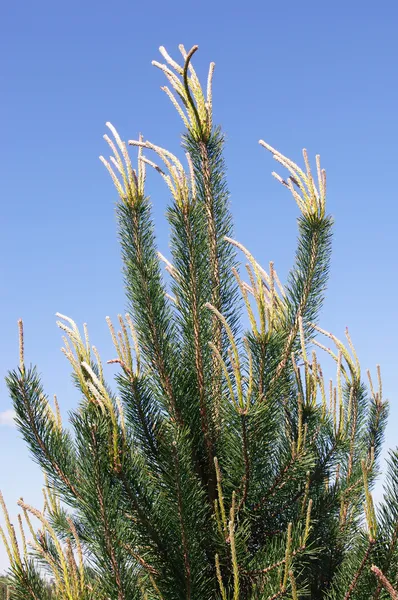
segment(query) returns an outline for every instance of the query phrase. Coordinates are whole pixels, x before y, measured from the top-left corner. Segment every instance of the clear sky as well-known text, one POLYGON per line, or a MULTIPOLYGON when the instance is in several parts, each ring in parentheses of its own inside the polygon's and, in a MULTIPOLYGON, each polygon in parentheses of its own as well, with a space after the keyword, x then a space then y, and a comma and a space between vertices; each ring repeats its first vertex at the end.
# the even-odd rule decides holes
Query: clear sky
MULTIPOLYGON (((151 66, 161 44, 176 55, 179 43, 200 45, 194 64, 204 77, 211 59, 216 62, 214 89, 215 120, 223 126, 227 136, 226 155, 236 236, 264 264, 273 259, 280 276, 285 277, 294 255, 298 210, 288 193, 269 174, 277 165, 257 143, 261 137, 297 161, 304 145, 312 156, 319 152, 329 177, 328 207, 336 221, 331 279, 322 319, 323 326, 341 337, 347 324, 365 370, 382 364, 385 394, 392 401, 386 446, 397 444, 398 413, 394 374, 397 369, 397 182, 395 176, 398 160, 397 3, 390 1, 281 2, 217 0, 153 2, 85 0, 63 2, 22 0, 2 4, 0 26, 2 140, 0 150, 1 233, 0 237, 1 303, 0 376, 17 364, 17 318, 24 317, 27 361, 38 364, 48 395, 57 394, 65 417, 76 401, 54 316, 57 311, 71 316, 80 324, 87 320, 92 339, 105 359, 113 357, 104 317, 115 316, 125 308, 114 211, 115 191, 97 156, 108 151, 102 138, 106 121, 111 120, 126 140, 141 132, 153 142, 177 151, 182 123, 159 86, 165 84, 161 73, 151 66)), ((32 504, 41 503, 41 477, 10 418, 11 405, 4 384, 0 386, 0 486, 14 516, 16 501, 21 495, 32 504)), ((149 177, 148 186, 154 205, 160 251, 167 255, 167 231, 164 214, 168 194, 160 179, 149 177)), ((0 572, 7 564, 0 548, 0 572)), ((115 369, 107 367, 110 378, 115 369)))

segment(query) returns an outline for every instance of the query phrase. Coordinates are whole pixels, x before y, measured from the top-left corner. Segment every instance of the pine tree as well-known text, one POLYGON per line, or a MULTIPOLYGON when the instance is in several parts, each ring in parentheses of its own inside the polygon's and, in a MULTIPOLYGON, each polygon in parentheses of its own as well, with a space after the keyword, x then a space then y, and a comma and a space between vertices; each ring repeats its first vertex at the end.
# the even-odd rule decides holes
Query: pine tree
POLYGON ((21 499, 18 537, 1 498, 7 526, 1 535, 9 556, 13 598, 20 600, 156 600, 244 600, 290 598, 362 600, 398 598, 398 451, 390 453, 383 501, 376 510, 370 493, 379 471, 379 459, 388 407, 383 397, 379 367, 376 386, 363 382, 360 365, 348 331, 345 342, 318 326, 329 270, 333 221, 326 211, 326 176, 317 155, 314 174, 304 149, 304 169, 263 141, 259 142, 287 172, 287 178, 272 174, 291 194, 299 209, 296 259, 285 285, 281 284, 272 262, 262 269, 248 249, 234 239, 223 155, 224 136, 212 120, 212 62, 205 94, 191 62, 196 46, 188 54, 181 45, 182 65, 160 48, 165 64, 155 63, 170 84, 163 88, 184 122, 182 141, 187 168, 172 153, 141 138, 128 144, 139 149, 137 168, 132 165, 127 145, 108 122, 112 137, 104 136, 113 153, 109 161, 101 157, 120 195, 117 209, 128 313, 118 317, 118 332, 107 318, 115 349, 116 390, 106 383, 99 353, 73 320, 60 314, 58 324, 64 334, 64 351, 82 400, 65 427, 56 401, 52 410, 35 367, 25 366, 22 321, 20 327, 20 366, 6 377, 19 429, 45 476, 44 509, 37 510, 21 499), (149 166, 159 173, 169 189, 170 262, 157 251, 150 198, 145 189, 145 169, 149 166), (337 371, 335 384, 326 385, 316 350, 334 359, 337 371))

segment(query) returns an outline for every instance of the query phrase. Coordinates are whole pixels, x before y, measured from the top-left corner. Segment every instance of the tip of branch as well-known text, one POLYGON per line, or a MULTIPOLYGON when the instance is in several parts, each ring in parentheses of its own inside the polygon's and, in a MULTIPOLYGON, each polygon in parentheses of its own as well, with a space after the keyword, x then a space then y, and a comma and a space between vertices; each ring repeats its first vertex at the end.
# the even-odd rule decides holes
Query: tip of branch
POLYGON ((274 155, 278 154, 277 153, 277 152, 274 147, 273 147, 264 141, 265 140, 260 139, 258 143, 273 154, 274 155))
POLYGON ((144 142, 140 140, 128 140, 128 144, 133 146, 144 147, 148 147, 146 142, 144 142))
POLYGON ((192 57, 199 47, 198 45, 194 45, 187 54, 185 58, 186 67, 188 65, 192 57))
POLYGON ((19 338, 19 348, 20 366, 21 370, 24 370, 24 341, 23 324, 23 320, 19 318, 18 322, 19 338))

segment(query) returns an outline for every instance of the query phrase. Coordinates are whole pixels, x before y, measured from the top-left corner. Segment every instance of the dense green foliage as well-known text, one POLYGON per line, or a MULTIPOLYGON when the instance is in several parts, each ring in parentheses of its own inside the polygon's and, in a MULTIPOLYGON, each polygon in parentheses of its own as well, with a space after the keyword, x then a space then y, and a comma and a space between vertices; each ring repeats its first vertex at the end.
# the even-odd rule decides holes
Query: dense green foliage
POLYGON ((138 167, 134 170, 125 144, 109 123, 115 141, 105 136, 114 154, 109 162, 102 158, 119 192, 118 215, 128 309, 126 317, 119 316, 119 333, 108 318, 116 354, 116 392, 106 384, 98 352, 70 318, 60 316, 59 326, 65 332, 64 349, 82 398, 65 429, 57 409, 52 411, 35 368, 25 366, 22 323, 20 327, 20 367, 7 377, 20 431, 46 477, 44 510, 39 511, 19 501, 33 547, 27 549, 21 520, 20 546, 4 506, 8 532, 2 533, 11 562, 12 598, 19 600, 138 600, 247 600, 287 598, 358 600, 397 598, 398 556, 398 452, 390 453, 384 499, 376 511, 370 493, 379 469, 379 458, 387 412, 378 368, 376 385, 363 383, 360 366, 348 332, 344 343, 318 326, 329 270, 333 221, 326 211, 326 177, 317 155, 315 177, 304 150, 304 170, 266 143, 260 142, 289 173, 286 179, 273 174, 290 192, 300 209, 296 258, 285 287, 281 284, 272 262, 266 271, 233 236, 223 155, 224 135, 212 122, 212 63, 205 95, 190 61, 197 47, 188 53, 181 47, 184 63, 181 67, 160 48, 167 65, 156 64, 168 78, 171 88, 163 88, 182 117, 186 128, 181 141, 187 157, 187 169, 169 152, 143 139, 129 143, 138 148, 138 167), (150 199, 145 190, 145 170, 148 165, 160 173, 169 189, 170 262, 157 252, 150 199), (315 347, 337 364, 336 384, 325 384, 315 347), (164 164, 160 167, 143 154, 152 151, 164 164), (240 257, 245 259, 248 281, 243 280, 240 257), (324 347, 320 335, 332 342, 336 350, 324 347), (32 519, 40 521, 36 532, 32 519))

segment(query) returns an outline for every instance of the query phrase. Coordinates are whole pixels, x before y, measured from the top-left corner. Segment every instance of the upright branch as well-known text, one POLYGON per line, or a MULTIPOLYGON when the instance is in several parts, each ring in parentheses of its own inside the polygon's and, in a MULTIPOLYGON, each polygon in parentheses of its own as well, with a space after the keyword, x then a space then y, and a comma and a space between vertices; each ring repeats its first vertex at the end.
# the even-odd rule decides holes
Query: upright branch
POLYGON ((293 348, 299 328, 301 318, 306 329, 310 327, 310 323, 316 320, 323 301, 323 296, 328 277, 331 249, 331 237, 332 219, 326 215, 326 172, 321 168, 319 154, 316 158, 317 174, 318 181, 316 186, 312 173, 306 149, 302 150, 306 169, 305 172, 295 163, 260 139, 260 144, 272 153, 274 159, 289 171, 289 175, 285 180, 273 171, 273 176, 285 187, 289 189, 301 212, 301 216, 298 221, 300 234, 296 257, 296 264, 290 275, 287 290, 287 300, 289 311, 288 321, 290 330, 286 343, 284 355, 278 369, 280 371, 284 367, 293 348))
POLYGON ((113 155, 109 162, 100 157, 111 175, 120 197, 118 208, 120 235, 124 265, 126 293, 130 303, 141 346, 143 356, 157 378, 163 394, 165 408, 177 422, 182 423, 182 416, 177 392, 173 379, 176 342, 170 308, 165 297, 165 290, 161 275, 154 235, 149 201, 144 192, 145 174, 145 163, 141 159, 141 148, 139 152, 138 171, 133 170, 126 146, 112 125, 107 123, 116 140, 116 145, 108 136, 104 136, 113 151, 113 155))
MULTIPOLYGON (((195 189, 195 199, 198 206, 203 212, 206 236, 205 263, 208 274, 207 279, 208 301, 231 321, 231 326, 236 327, 237 317, 235 309, 236 285, 231 270, 236 260, 234 251, 225 241, 224 236, 232 234, 232 226, 228 202, 228 193, 225 178, 225 169, 222 154, 224 140, 220 130, 213 127, 212 86, 214 63, 210 64, 206 95, 203 91, 191 60, 197 49, 195 45, 188 53, 181 44, 180 49, 184 62, 181 66, 169 56, 162 46, 160 51, 167 64, 154 63, 164 74, 170 83, 173 91, 167 87, 163 88, 182 117, 187 130, 183 138, 183 145, 189 155, 195 189)), ((220 364, 213 356, 211 382, 212 408, 216 421, 216 427, 220 428, 219 413, 222 392, 220 364)), ((222 356, 225 352, 225 339, 222 334, 222 325, 215 315, 212 318, 211 342, 222 356)))

